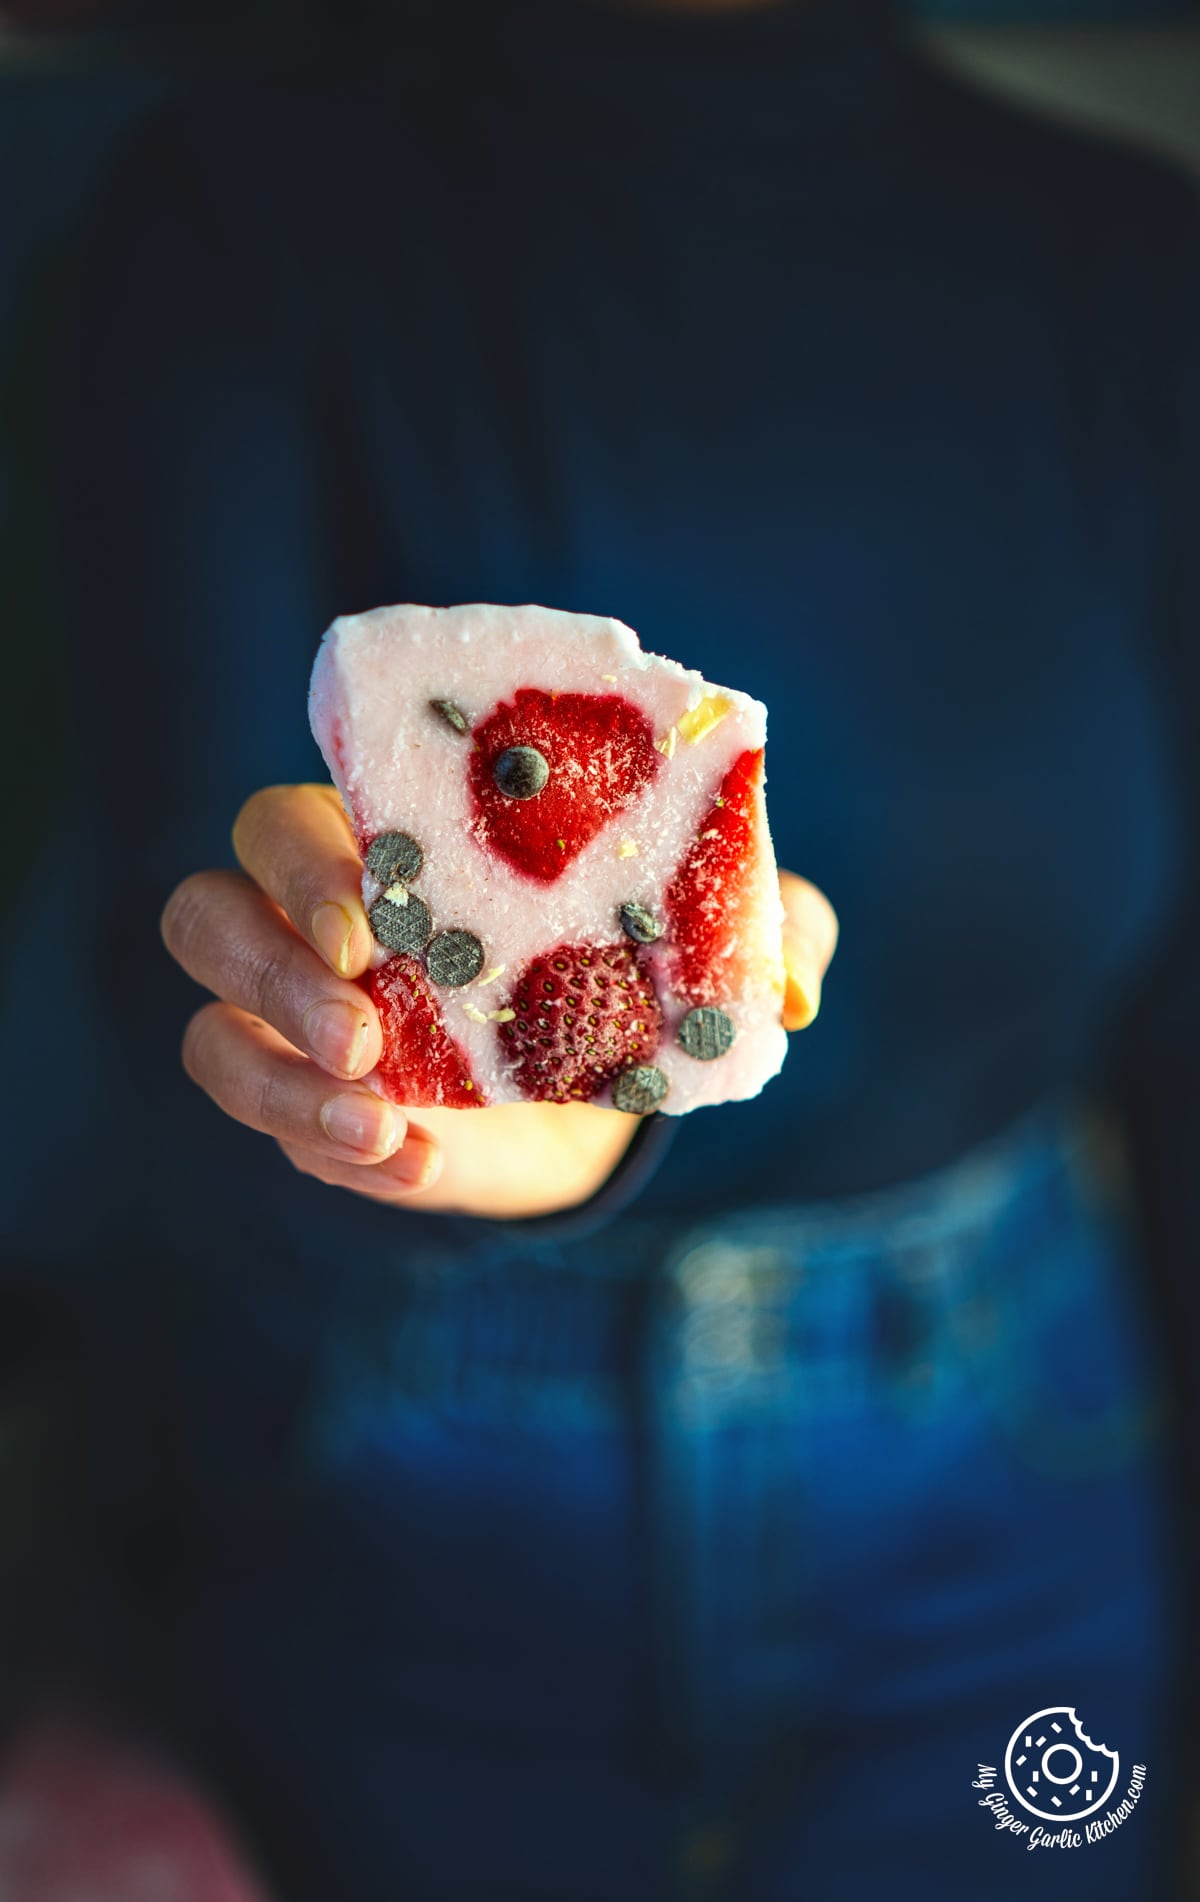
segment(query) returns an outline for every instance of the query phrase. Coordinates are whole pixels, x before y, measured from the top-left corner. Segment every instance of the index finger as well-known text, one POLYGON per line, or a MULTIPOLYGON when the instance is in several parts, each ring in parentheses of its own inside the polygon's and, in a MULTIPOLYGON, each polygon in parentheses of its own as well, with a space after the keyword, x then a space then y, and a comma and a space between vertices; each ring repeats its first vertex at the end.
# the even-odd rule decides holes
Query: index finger
POLYGON ((233 847, 244 870, 284 911, 293 925, 337 974, 353 979, 367 970, 374 942, 361 897, 362 866, 351 829, 335 789, 326 785, 302 784, 274 786, 258 791, 245 802, 233 827, 233 847))

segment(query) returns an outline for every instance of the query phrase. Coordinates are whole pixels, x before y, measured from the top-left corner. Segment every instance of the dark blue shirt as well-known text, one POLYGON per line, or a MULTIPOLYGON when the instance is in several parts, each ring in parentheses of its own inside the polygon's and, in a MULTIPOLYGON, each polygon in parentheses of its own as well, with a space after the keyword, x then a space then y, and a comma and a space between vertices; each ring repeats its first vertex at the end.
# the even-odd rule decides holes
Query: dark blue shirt
MULTIPOLYGON (((733 20, 623 20, 515 33, 474 62, 395 48, 340 68, 219 85, 133 153, 93 235, 61 438, 67 631, 87 701, 73 756, 89 765, 107 887, 136 878, 151 905, 189 868, 227 858, 230 816, 258 783, 323 775, 304 725, 304 682, 319 633, 333 614, 387 601, 536 600, 626 618, 649 646, 760 695, 770 707, 769 804, 780 860, 825 886, 844 928, 821 1019, 757 1103, 689 1118, 651 1192, 661 1204, 864 1189, 944 1162, 1053 1089, 1091 1075, 1184 894, 1188 821, 1180 786, 1178 642, 1197 595, 1187 533, 1194 428, 1181 409, 1195 351, 1195 215, 1185 188, 1158 165, 1072 137, 950 84, 909 57, 874 7, 796 7, 733 20)), ((187 1006, 181 985, 134 1060, 163 1111, 176 1090, 170 1039, 187 1006)), ((248 1136, 232 1139, 260 1193, 287 1201, 298 1187, 248 1136)))
MULTIPOLYGON (((210 1461, 272 1457, 354 1301, 354 1262, 468 1245, 471 1223, 370 1209, 297 1176, 269 1142, 223 1120, 180 1074, 177 1039, 197 998, 156 946, 156 913, 178 877, 228 857, 231 818, 257 785, 324 775, 304 721, 306 679, 319 634, 334 615, 388 602, 529 601, 622 617, 654 648, 767 701, 769 809, 780 861, 822 884, 840 913, 843 936, 820 1016, 758 1101, 684 1118, 639 1205, 666 1211, 860 1191, 936 1168, 1055 1090, 1109 1086, 1130 1112, 1162 1259, 1196 1263, 1195 795, 1200 252, 1191 193, 1161 164, 1049 126, 947 79, 910 52, 878 6, 841 1, 719 19, 641 18, 536 6, 442 47, 392 47, 216 79, 131 149, 93 223, 64 321, 54 452, 65 675, 74 700, 65 789, 50 802, 42 902, 57 934, 60 1016, 34 1022, 39 930, 13 1017, 62 1145, 22 1147, 5 1219, 26 1262, 82 1267, 99 1342, 162 1366, 161 1305, 181 1347, 164 1380, 210 1461)), ((132 1418, 124 1473, 136 1473, 145 1433, 132 1418)))

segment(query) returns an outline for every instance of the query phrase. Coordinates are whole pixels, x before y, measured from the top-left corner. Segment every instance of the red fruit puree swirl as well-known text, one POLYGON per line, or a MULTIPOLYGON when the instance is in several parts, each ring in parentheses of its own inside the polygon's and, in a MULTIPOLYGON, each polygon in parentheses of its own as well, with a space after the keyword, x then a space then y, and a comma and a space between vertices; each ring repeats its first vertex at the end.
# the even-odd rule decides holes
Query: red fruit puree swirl
POLYGON ((554 694, 529 687, 516 690, 512 703, 502 703, 473 730, 469 768, 476 810, 476 835, 482 847, 501 856, 512 868, 540 883, 552 883, 607 823, 639 798, 664 762, 656 750, 650 721, 640 709, 619 695, 554 694), (549 780, 535 797, 510 798, 497 786, 493 772, 500 756, 513 747, 531 747, 543 756, 549 769, 549 780))

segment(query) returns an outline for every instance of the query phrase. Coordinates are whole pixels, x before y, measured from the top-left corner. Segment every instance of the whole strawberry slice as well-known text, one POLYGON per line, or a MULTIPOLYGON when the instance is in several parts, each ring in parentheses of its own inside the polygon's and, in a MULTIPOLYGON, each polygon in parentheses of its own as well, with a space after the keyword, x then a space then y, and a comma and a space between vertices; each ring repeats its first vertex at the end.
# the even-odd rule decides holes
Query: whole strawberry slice
POLYGON ((376 1071, 390 1100, 416 1107, 438 1105, 460 1108, 484 1106, 486 1099, 473 1081, 468 1059, 445 1027, 438 1000, 420 963, 409 955, 397 955, 376 970, 371 976, 371 993, 381 1018, 384 1051, 376 1071))
POLYGON ((652 1062, 662 1035, 662 1014, 651 978, 629 944, 599 946, 563 944, 531 961, 519 975, 508 1002, 516 1017, 497 1026, 504 1055, 513 1061, 513 1081, 525 1097, 538 1101, 592 1100, 620 1071, 652 1062))
POLYGON ((618 814, 636 802, 664 762, 655 748, 653 729, 645 713, 620 695, 554 694, 529 687, 516 689, 512 703, 501 703, 473 729, 469 768, 476 812, 475 836, 482 847, 500 855, 512 868, 541 883, 552 883, 572 860, 618 814))

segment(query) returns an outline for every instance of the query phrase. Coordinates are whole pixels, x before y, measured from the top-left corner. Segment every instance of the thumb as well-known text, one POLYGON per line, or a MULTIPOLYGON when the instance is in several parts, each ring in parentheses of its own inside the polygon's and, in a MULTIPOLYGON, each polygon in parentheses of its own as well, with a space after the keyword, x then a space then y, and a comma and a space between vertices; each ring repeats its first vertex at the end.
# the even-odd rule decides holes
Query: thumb
POLYGON ((836 948, 839 927, 837 916, 825 895, 808 881, 784 870, 780 872, 780 888, 785 914, 783 934, 786 983, 783 1013, 784 1028, 790 1031, 804 1029, 816 1018, 820 1003, 822 982, 836 948))

